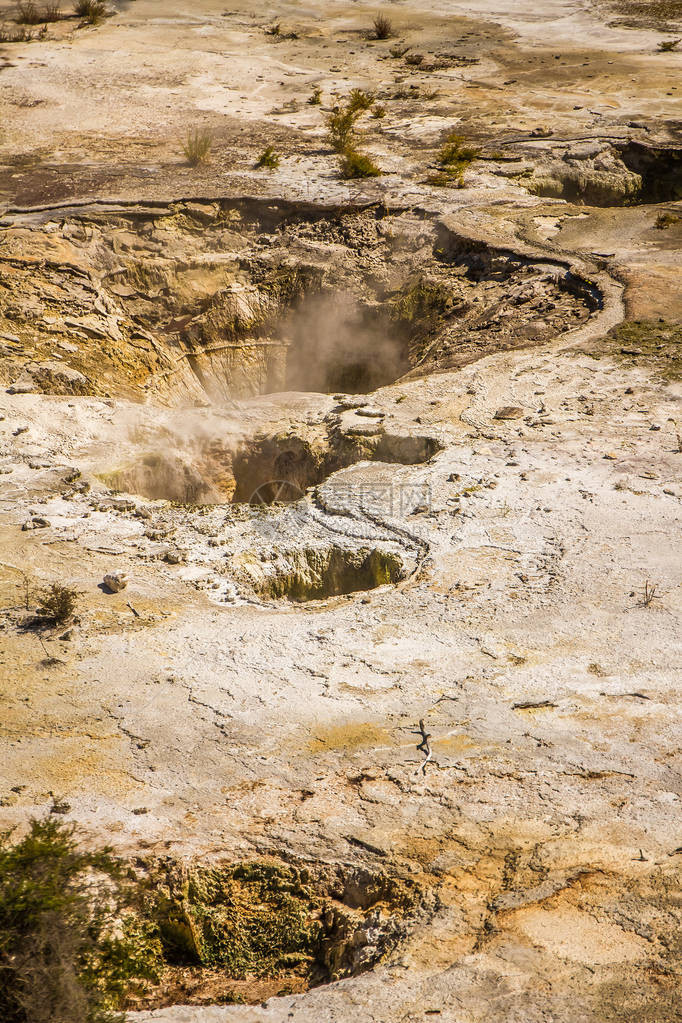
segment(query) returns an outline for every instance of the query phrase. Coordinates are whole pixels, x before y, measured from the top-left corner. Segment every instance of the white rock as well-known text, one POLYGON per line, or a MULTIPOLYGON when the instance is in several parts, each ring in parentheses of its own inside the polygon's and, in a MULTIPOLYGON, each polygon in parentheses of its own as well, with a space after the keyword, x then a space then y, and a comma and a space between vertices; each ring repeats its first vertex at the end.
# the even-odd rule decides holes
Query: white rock
POLYGON ((126 588, 129 580, 125 572, 115 572, 113 573, 109 573, 104 576, 103 583, 108 590, 113 593, 118 592, 126 588))
POLYGON ((25 373, 12 383, 7 390, 7 393, 12 395, 19 394, 28 394, 37 391, 38 389, 34 380, 28 373, 25 373))

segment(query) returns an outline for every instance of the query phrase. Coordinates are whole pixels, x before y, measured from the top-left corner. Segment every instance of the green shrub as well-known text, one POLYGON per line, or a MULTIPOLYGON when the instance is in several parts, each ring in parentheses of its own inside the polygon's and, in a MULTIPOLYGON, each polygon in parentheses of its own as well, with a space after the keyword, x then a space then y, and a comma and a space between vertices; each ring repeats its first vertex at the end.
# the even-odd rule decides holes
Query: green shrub
POLYGON ((277 169, 280 164, 280 157, 277 153, 272 145, 269 145, 263 152, 258 159, 256 163, 257 168, 277 169))
POLYGON ((184 154, 190 166, 196 167, 208 161, 213 141, 212 133, 206 129, 196 128, 188 132, 187 139, 183 147, 184 154))
POLYGON ((328 138, 334 150, 338 152, 343 152, 349 145, 354 136, 355 128, 355 124, 357 120, 358 114, 346 108, 340 108, 330 114, 327 120, 328 138))
POLYGON ((381 170, 369 157, 356 151, 356 150, 349 146, 341 155, 341 175, 343 179, 356 179, 374 177, 381 175, 381 170))
POLYGON ((353 88, 350 94, 347 105, 347 109, 353 113, 359 114, 370 109, 374 103, 375 97, 373 93, 365 91, 359 88, 353 88))
POLYGON ((314 89, 312 94, 308 100, 308 104, 313 106, 317 106, 321 105, 322 89, 318 86, 314 88, 314 89))
POLYGON ((0 1019, 5 1023, 109 1023, 124 1018, 117 1012, 133 982, 154 978, 154 964, 161 946, 150 930, 142 932, 137 925, 127 926, 126 908, 132 903, 131 887, 107 849, 97 852, 81 852, 74 837, 74 827, 50 817, 31 821, 29 832, 22 840, 13 843, 9 832, 0 835, 0 1019))
POLYGON ((439 162, 441 166, 453 166, 463 164, 469 164, 479 156, 479 150, 473 147, 463 145, 464 139, 456 133, 451 133, 447 138, 445 143, 441 149, 439 156, 439 162))
POLYGON ((355 87, 351 92, 345 106, 338 107, 331 113, 327 119, 328 136, 330 143, 336 152, 341 153, 353 148, 356 124, 361 115, 372 107, 375 101, 374 94, 355 87))
POLYGON ((77 590, 59 583, 54 583, 40 591, 37 609, 37 615, 40 621, 45 624, 58 625, 66 623, 73 615, 77 605, 79 594, 77 590))
POLYGON ((479 150, 474 147, 465 145, 462 137, 455 133, 451 133, 447 137, 440 151, 438 159, 438 170, 427 177, 426 183, 438 187, 464 187, 464 173, 467 168, 479 155, 479 150))

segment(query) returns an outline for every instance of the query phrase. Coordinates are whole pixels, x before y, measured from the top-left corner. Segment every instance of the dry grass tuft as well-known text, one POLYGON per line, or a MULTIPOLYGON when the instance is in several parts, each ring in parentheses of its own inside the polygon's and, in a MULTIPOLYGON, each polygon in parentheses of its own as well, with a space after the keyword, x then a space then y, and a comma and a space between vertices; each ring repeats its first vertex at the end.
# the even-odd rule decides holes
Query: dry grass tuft
POLYGON ((209 158, 213 142, 213 137, 211 132, 206 129, 195 128, 189 131, 186 142, 183 147, 183 151, 189 165, 193 167, 196 167, 207 162, 209 158))
POLYGON ((391 20, 384 15, 377 15, 373 21, 372 30, 370 34, 372 39, 381 40, 385 40, 389 38, 393 35, 393 26, 391 20))
POLYGON ((0 28, 0 44, 11 43, 23 43, 33 41, 36 37, 34 33, 29 30, 24 26, 15 30, 8 30, 4 28, 0 28))
POLYGON ((75 11, 76 15, 84 19, 90 24, 97 24, 106 16, 106 5, 98 0, 77 0, 75 7, 75 11))

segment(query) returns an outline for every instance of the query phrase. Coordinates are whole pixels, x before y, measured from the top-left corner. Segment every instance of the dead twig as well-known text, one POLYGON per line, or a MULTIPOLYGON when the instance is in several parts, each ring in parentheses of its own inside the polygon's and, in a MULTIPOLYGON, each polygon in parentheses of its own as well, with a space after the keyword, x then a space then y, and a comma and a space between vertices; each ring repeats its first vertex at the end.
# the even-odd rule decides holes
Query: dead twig
POLYGON ((644 584, 643 596, 638 605, 646 608, 650 607, 654 599, 660 599, 660 596, 657 592, 657 584, 650 584, 648 580, 644 584))
POLYGON ((433 755, 429 742, 431 735, 426 732, 423 719, 419 719, 419 730, 413 730, 412 734, 421 735, 421 742, 417 744, 417 751, 425 753, 425 759, 415 773, 426 773, 426 765, 432 761, 433 755))
POLYGON ((36 636, 43 650, 45 657, 41 664, 45 667, 50 667, 59 664, 64 664, 64 661, 50 653, 46 647, 41 636, 36 636))

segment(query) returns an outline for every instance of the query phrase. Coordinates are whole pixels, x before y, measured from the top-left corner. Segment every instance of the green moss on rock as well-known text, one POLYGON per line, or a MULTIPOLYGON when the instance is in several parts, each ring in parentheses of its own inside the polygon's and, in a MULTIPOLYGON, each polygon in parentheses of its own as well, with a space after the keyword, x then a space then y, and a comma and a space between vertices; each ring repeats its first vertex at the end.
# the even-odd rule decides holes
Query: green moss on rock
POLYGON ((200 868, 171 883, 159 896, 154 911, 168 957, 197 963, 205 967, 224 968, 233 978, 277 976, 282 973, 306 972, 317 955, 320 935, 319 911, 320 901, 302 881, 297 869, 263 863, 211 869, 200 868))
POLYGON ((611 331, 608 335, 591 354, 598 358, 602 353, 624 361, 630 366, 653 370, 666 380, 673 381, 682 379, 682 324, 659 321, 625 321, 611 331))
POLYGON ((393 584, 404 578, 405 572, 400 556, 378 549, 361 548, 354 550, 335 546, 328 548, 305 548, 299 551, 288 552, 273 566, 274 570, 262 579, 258 588, 266 596, 302 602, 330 597, 375 588, 382 585, 393 584))

